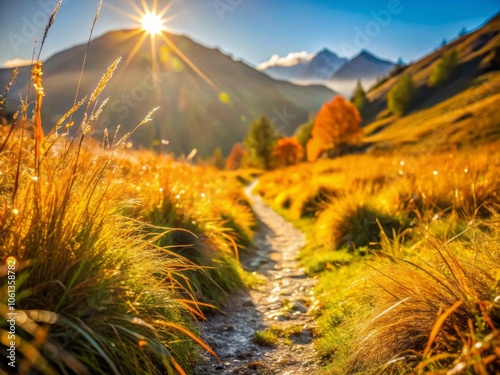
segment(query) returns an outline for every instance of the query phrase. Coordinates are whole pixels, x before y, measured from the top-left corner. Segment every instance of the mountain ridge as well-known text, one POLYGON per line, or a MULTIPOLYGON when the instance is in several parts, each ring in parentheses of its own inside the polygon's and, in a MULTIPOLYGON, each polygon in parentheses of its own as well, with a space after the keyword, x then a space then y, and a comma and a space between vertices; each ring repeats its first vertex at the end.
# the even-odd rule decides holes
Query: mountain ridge
MULTIPOLYGON (((194 148, 198 149, 201 155, 208 155, 220 146, 227 155, 234 143, 242 140, 253 120, 264 115, 275 121, 279 130, 286 134, 293 134, 297 126, 307 121, 310 113, 317 110, 322 103, 334 96, 334 92, 322 86, 303 87, 287 82, 275 80, 251 67, 242 61, 236 61, 218 49, 206 47, 183 35, 163 33, 165 40, 156 37, 157 61, 153 57, 149 40, 137 47, 141 37, 137 30, 114 30, 95 38, 90 45, 79 97, 90 94, 110 64, 121 55, 123 59, 101 97, 110 96, 110 101, 104 110, 97 128, 101 130, 121 124, 124 132, 134 128, 153 107, 161 106, 151 124, 141 128, 133 137, 134 144, 141 147, 151 147, 153 140, 169 139, 169 151, 177 153, 188 153, 194 148), (157 69, 156 78, 153 66, 157 69)), ((43 84, 46 94, 42 115, 47 130, 72 106, 86 45, 80 44, 55 54, 44 62, 43 84)), ((25 94, 30 70, 24 68, 7 98, 10 110, 17 108, 19 94, 25 94)), ((0 74, 0 87, 5 87, 13 69, 1 69, 0 74)), ((82 117, 81 111, 75 115, 75 120, 82 117)))
POLYGON ((299 53, 291 53, 283 58, 273 58, 268 62, 257 65, 259 69, 273 78, 287 80, 291 82, 304 85, 309 84, 322 84, 341 94, 346 97, 350 96, 358 80, 361 80, 365 87, 369 87, 378 79, 386 75, 396 65, 392 62, 378 57, 372 53, 364 49, 350 59, 339 56, 327 48, 324 48, 316 53, 307 55, 307 57, 293 64, 293 58, 299 53))

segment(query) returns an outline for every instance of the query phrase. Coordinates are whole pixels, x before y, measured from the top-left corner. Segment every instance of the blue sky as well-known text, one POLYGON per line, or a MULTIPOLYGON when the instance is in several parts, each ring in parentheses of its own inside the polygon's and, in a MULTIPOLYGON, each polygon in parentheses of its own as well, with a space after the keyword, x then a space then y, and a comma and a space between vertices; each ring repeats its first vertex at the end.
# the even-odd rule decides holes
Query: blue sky
MULTIPOLYGON (((439 46, 443 38, 453 39, 464 26, 469 30, 478 27, 500 10, 500 0, 459 1, 455 0, 373 0, 369 1, 349 0, 305 0, 301 1, 283 0, 173 0, 167 15, 170 19, 167 25, 170 31, 185 34, 206 45, 219 47, 225 52, 254 65, 267 60, 274 54, 284 56, 291 52, 305 51, 314 52, 326 47, 343 56, 352 56, 363 47, 378 55, 395 61, 401 56, 405 61, 415 60, 439 46)), ((43 35, 44 21, 48 20, 48 9, 53 7, 57 0, 24 0, 8 1, 1 0, 0 5, 0 66, 14 58, 31 59, 34 37, 43 35)), ((64 0, 61 8, 44 49, 43 58, 87 40, 89 32, 99 0, 64 0)), ((135 14, 132 4, 141 7, 141 0, 104 0, 103 8, 93 35, 98 36, 110 30, 135 27, 136 22, 123 13, 135 14)), ((171 0, 157 0, 160 9, 170 4, 171 0)), ((142 0, 151 5, 154 0, 142 0)))

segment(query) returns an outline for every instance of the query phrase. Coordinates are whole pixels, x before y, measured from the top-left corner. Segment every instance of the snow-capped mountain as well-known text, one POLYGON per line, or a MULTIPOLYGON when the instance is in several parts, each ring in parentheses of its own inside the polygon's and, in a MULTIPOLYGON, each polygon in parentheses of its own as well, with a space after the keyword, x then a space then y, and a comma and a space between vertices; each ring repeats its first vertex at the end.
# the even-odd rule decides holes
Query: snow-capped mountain
POLYGON ((329 79, 341 68, 349 61, 347 58, 341 58, 331 51, 325 48, 314 56, 307 66, 307 71, 306 78, 315 79, 313 78, 325 79, 329 79))
POLYGON ((339 57, 333 52, 325 48, 321 51, 314 54, 310 54, 306 52, 291 53, 284 57, 280 57, 276 54, 268 61, 257 66, 257 69, 276 79, 288 80, 296 82, 302 82, 306 83, 313 82, 321 82, 329 78, 348 61, 348 59, 339 57))
POLYGON ((389 61, 380 58, 365 50, 363 50, 357 55, 351 59, 340 57, 326 48, 315 54, 310 54, 306 52, 291 53, 284 57, 274 56, 268 61, 258 65, 257 69, 276 79, 286 80, 294 83, 303 84, 322 84, 347 97, 351 95, 358 80, 360 80, 365 88, 369 87, 378 79, 388 74, 395 64, 389 61))
POLYGON ((373 80, 388 74, 395 64, 387 60, 380 59, 364 49, 362 51, 339 69, 330 77, 333 81, 338 80, 356 80, 361 79, 362 81, 373 80))

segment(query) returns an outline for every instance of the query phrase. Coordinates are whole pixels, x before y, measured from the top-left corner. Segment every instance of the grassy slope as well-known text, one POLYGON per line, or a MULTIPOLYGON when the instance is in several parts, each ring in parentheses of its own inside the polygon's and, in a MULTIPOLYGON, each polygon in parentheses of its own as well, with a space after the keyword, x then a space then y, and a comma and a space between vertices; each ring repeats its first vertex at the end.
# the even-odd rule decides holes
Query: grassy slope
POLYGON ((498 73, 483 74, 481 67, 494 51, 500 49, 500 16, 496 16, 483 27, 470 34, 461 37, 409 66, 401 73, 392 77, 368 93, 370 103, 365 113, 365 122, 369 124, 365 128, 366 142, 383 143, 379 147, 394 146, 410 146, 418 142, 433 142, 436 147, 461 146, 464 142, 483 143, 487 138, 494 140, 498 138, 500 120, 492 105, 498 98, 500 91, 500 77, 498 73), (391 115, 387 110, 386 96, 395 84, 400 74, 412 73, 416 88, 413 103, 409 114, 401 118, 391 115), (450 49, 457 49, 460 65, 453 81, 442 88, 430 88, 427 84, 429 77, 440 58, 450 49))
POLYGON ((465 144, 480 144, 498 140, 500 136, 500 115, 495 104, 500 101, 500 73, 494 72, 481 76, 467 89, 456 95, 429 108, 415 111, 404 117, 391 117, 375 121, 364 128, 366 142, 378 144, 374 148, 392 147, 422 147, 422 141, 427 148, 432 142, 437 147, 446 147, 461 146, 465 144))

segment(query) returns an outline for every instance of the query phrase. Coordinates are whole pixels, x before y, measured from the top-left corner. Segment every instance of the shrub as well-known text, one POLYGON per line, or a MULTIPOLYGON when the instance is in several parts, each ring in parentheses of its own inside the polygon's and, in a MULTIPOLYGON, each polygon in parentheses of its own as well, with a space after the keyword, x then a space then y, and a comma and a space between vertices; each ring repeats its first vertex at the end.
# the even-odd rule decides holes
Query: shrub
POLYGON ((454 49, 452 49, 443 54, 442 58, 438 62, 429 77, 429 85, 432 87, 437 87, 442 86, 448 83, 453 77, 457 68, 459 63, 459 59, 458 52, 454 49))
POLYGON ((413 79, 411 74, 405 74, 400 77, 396 83, 391 89, 388 94, 387 100, 388 102, 388 107, 391 112, 397 115, 401 115, 405 113, 408 109, 411 103, 414 90, 414 86, 413 79))
POLYGON ((315 226, 315 235, 318 242, 323 243, 332 250, 344 247, 351 249, 378 244, 381 239, 380 234, 382 230, 388 236, 392 238, 394 234, 403 232, 409 225, 407 219, 388 212, 374 204, 371 200, 367 200, 360 196, 355 196, 351 197, 343 197, 332 202, 319 216, 315 226))
POLYGON ((323 210, 327 205, 337 194, 336 189, 331 186, 326 185, 319 182, 312 182, 307 188, 297 189, 291 208, 292 215, 296 218, 313 217, 323 210))

